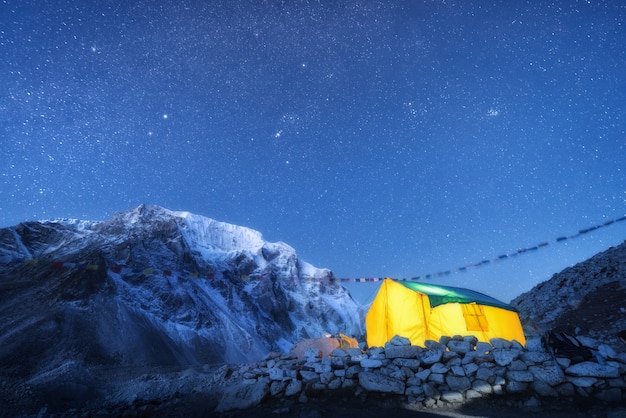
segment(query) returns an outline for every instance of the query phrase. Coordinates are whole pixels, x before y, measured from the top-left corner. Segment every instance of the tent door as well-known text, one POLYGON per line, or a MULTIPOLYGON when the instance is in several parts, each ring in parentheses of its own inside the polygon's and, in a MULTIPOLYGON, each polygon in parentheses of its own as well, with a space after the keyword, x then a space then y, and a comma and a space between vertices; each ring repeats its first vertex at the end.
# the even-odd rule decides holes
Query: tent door
POLYGON ((474 303, 469 304, 461 304, 464 319, 466 323, 466 327, 468 331, 476 331, 489 332, 489 326, 484 310, 482 306, 474 303))

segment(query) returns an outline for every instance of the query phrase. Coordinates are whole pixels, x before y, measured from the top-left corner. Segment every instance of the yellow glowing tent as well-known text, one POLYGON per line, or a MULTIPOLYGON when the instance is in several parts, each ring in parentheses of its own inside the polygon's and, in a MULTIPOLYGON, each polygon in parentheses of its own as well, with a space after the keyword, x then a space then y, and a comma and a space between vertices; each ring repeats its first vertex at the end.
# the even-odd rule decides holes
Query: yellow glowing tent
POLYGON ((488 342, 492 338, 502 338, 508 340, 515 340, 525 346, 525 340, 518 314, 511 306, 486 295, 467 289, 414 282, 400 282, 385 278, 366 316, 367 341, 369 346, 382 346, 396 335, 408 338, 413 345, 423 346, 426 340, 439 341, 440 336, 475 336, 479 341, 488 342))

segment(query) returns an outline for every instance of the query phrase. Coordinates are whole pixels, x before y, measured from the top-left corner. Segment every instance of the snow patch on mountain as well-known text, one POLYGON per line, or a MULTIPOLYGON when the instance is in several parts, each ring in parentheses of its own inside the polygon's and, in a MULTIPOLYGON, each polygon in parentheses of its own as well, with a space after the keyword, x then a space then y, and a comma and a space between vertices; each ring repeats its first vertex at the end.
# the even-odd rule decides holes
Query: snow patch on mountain
MULTIPOLYGON (((20 251, 28 258, 32 258, 32 254, 30 252, 23 243, 21 238, 17 233, 14 228, 9 228, 10 231, 15 239, 15 241, 20 251)), ((10 258, 7 257, 6 262, 10 261, 10 258)))

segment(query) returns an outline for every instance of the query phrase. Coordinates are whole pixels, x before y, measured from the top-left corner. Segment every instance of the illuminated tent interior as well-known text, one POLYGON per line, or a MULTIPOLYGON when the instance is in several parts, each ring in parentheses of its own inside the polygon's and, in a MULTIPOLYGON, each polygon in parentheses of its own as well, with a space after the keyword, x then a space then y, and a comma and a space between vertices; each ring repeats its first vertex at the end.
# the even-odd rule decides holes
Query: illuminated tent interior
POLYGON ((412 345, 424 346, 426 340, 439 341, 441 336, 475 336, 479 341, 488 342, 492 338, 502 338, 510 341, 515 340, 525 346, 525 339, 519 317, 514 308, 489 296, 467 289, 414 282, 400 282, 385 278, 366 316, 367 343, 371 347, 382 346, 396 335, 408 338, 412 345))

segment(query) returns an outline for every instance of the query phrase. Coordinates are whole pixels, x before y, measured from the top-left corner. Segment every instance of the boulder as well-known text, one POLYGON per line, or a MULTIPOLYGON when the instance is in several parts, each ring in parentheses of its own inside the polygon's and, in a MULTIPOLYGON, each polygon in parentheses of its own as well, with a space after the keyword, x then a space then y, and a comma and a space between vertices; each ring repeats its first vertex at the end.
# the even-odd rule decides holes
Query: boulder
POLYGON ((494 361, 500 366, 506 366, 518 358, 520 354, 520 350, 514 349, 497 349, 492 352, 494 357, 494 361))
POLYGON ((418 359, 408 358, 395 358, 392 363, 400 367, 407 367, 413 371, 417 371, 418 370, 420 366, 420 362, 418 359))
POLYGON ((444 374, 446 373, 451 369, 442 363, 434 363, 430 368, 431 372, 433 373, 444 374))
POLYGON ((532 373, 526 370, 509 370, 506 375, 509 380, 528 383, 529 382, 533 382, 534 379, 532 373))
POLYGON ((493 390, 491 385, 487 382, 483 380, 475 380, 472 384, 472 389, 482 394, 488 394, 492 393, 493 390))
POLYGON ((302 381, 301 381, 297 379, 292 379, 287 385, 285 389, 285 396, 289 397, 298 394, 302 391, 302 381))
MULTIPOLYGON (((410 346, 411 344, 410 340, 408 338, 397 335, 395 335, 389 342, 388 344, 390 344, 393 346, 410 346)), ((386 343, 385 349, 387 349, 387 345, 386 343)))
POLYGON ((332 365, 331 360, 329 357, 325 357, 321 359, 320 360, 320 361, 313 364, 314 371, 317 373, 326 373, 332 371, 332 365))
POLYGON ((511 347, 511 342, 507 340, 500 338, 492 338, 491 337, 490 342, 493 347, 497 349, 507 349, 511 347))
POLYGON ((520 359, 527 363, 541 364, 541 363, 552 360, 552 356, 548 353, 544 352, 532 351, 522 351, 520 355, 520 359))
POLYGON ((585 376, 604 378, 616 378, 620 376, 620 372, 618 367, 612 366, 607 364, 603 365, 589 361, 578 363, 566 368, 565 373, 569 375, 578 377, 585 376))
POLYGON ((410 396, 416 396, 414 397, 420 396, 424 394, 424 390, 422 386, 408 386, 405 391, 405 395, 410 396))
POLYGON ((471 346, 470 342, 466 341, 460 341, 452 340, 448 342, 447 347, 450 351, 462 354, 465 354, 471 351, 472 351, 473 347, 471 346))
POLYGON ((284 390, 286 385, 283 381, 272 381, 270 385, 270 394, 273 398, 274 397, 278 396, 284 390))
POLYGON ((385 348, 385 354, 386 358, 391 359, 397 358, 416 359, 419 355, 421 350, 419 346, 401 345, 390 345, 385 348))
POLYGON ((353 365, 346 369, 345 376, 347 379, 351 379, 357 377, 360 372, 362 371, 362 367, 359 365, 353 365))
POLYGON ((451 367, 454 366, 458 366, 462 365, 462 358, 456 353, 452 353, 456 356, 451 357, 448 361, 444 361, 446 365, 451 367))
POLYGON ((525 349, 529 352, 545 352, 545 351, 541 337, 529 337, 526 341, 525 349))
POLYGON ((448 375, 445 380, 450 389, 457 392, 462 392, 471 387, 471 382, 468 378, 464 376, 460 376, 448 375))
POLYGON ((522 370, 526 370, 529 368, 528 367, 524 361, 520 360, 513 360, 509 366, 508 367, 509 370, 518 370, 518 371, 522 370))
POLYGON ((305 370, 300 370, 300 375, 305 383, 311 383, 317 381, 319 381, 319 374, 313 371, 305 370))
POLYGON ((320 382, 324 384, 329 384, 332 380, 336 379, 335 373, 331 372, 320 373, 320 382))
POLYGON ((422 385, 422 386, 425 396, 429 397, 430 398, 437 398, 441 395, 439 391, 433 383, 426 383, 422 385))
POLYGON ((443 384, 445 381, 445 374, 437 373, 431 373, 428 378, 427 380, 430 382, 437 384, 443 384))
POLYGON ((471 347, 473 347, 478 343, 478 339, 474 336, 472 335, 468 335, 470 336, 465 336, 463 337, 463 341, 465 341, 469 343, 471 347))
POLYGON ((471 376, 475 374, 479 367, 479 366, 474 363, 470 363, 462 366, 465 374, 467 376, 471 376))
POLYGON ((379 360, 386 360, 386 357, 384 351, 379 351, 381 352, 371 352, 369 353, 367 358, 379 360))
POLYGON ((469 400, 474 399, 478 399, 483 397, 483 395, 479 392, 475 390, 471 389, 467 389, 469 390, 465 391, 465 398, 469 400))
POLYGON ((564 369, 568 368, 571 364, 571 360, 567 358, 563 357, 556 357, 555 361, 559 366, 560 367, 564 369))
POLYGON ((516 381, 517 380, 512 380, 507 383, 506 387, 506 391, 510 393, 514 393, 523 392, 527 390, 528 388, 528 383, 516 381))
POLYGON ((441 394, 441 400, 442 400, 449 403, 460 403, 464 401, 464 397, 462 393, 455 391, 446 391, 441 394))
POLYGON ((540 380, 534 380, 532 384, 533 390, 539 395, 543 397, 558 397, 559 393, 550 385, 544 381, 540 380))
POLYGON ((379 359, 375 359, 367 358, 360 361, 360 366, 364 368, 378 368, 382 367, 383 362, 379 359))
POLYGON ((368 355, 364 353, 359 353, 357 354, 351 354, 349 360, 348 364, 354 364, 359 363, 362 359, 367 358, 368 358, 368 355))
POLYGON ((524 350, 524 346, 519 342, 516 340, 512 340, 511 343, 511 348, 519 350, 524 350))
POLYGON ((221 398, 215 410, 217 412, 224 412, 234 410, 248 409, 259 404, 269 393, 269 380, 265 379, 259 379, 258 381, 252 384, 246 384, 244 383, 235 385, 225 388, 221 398))
POLYGON ((555 386, 563 381, 564 377, 563 371, 557 365, 549 367, 543 366, 533 366, 529 367, 529 370, 533 375, 535 379, 546 383, 551 386, 555 386))
POLYGON ((338 378, 331 380, 328 384, 328 389, 333 390, 339 389, 342 385, 343 383, 341 379, 339 378, 338 378))
POLYGON ((277 367, 273 367, 273 368, 268 369, 269 375, 270 380, 275 381, 280 381, 284 380, 285 376, 285 371, 282 369, 277 367))
POLYGON ((349 357, 343 357, 333 356, 330 358, 331 362, 331 367, 335 369, 342 369, 346 368, 349 362, 349 357))
POLYGON ((605 359, 610 358, 616 358, 617 354, 611 347, 605 344, 600 344, 598 347, 598 353, 601 357, 605 359))
POLYGON ((440 351, 442 352, 446 350, 446 345, 432 340, 426 340, 425 343, 425 347, 430 350, 435 351, 440 351))
MULTIPOLYGON (((341 348, 336 348, 330 353, 331 357, 348 357, 350 356, 347 351, 341 348)), ((359 352, 360 354, 360 349, 359 352)))
POLYGON ((406 382, 406 386, 421 386, 423 380, 416 376, 412 376, 414 377, 407 378, 406 382))
POLYGON ((453 361, 458 361, 458 364, 461 364, 461 354, 451 351, 444 351, 441 361, 445 363, 449 363, 453 361))
POLYGON ((465 376, 465 370, 464 368, 460 366, 455 365, 451 367, 451 373, 455 376, 465 376))
POLYGON ((385 358, 384 349, 385 348, 379 347, 373 347, 368 350, 369 357, 372 358, 385 358))
POLYGON ((476 379, 486 381, 492 383, 493 383, 496 376, 494 371, 490 368, 486 367, 479 367, 477 371, 476 372, 476 379))
POLYGON ((491 344, 483 342, 478 342, 475 347, 475 351, 478 353, 482 354, 486 354, 490 353, 493 349, 493 347, 491 344))
POLYGON ((483 353, 476 351, 471 351, 466 354, 461 361, 463 364, 476 363, 478 364, 486 362, 492 362, 494 357, 491 352, 487 353, 483 353))
POLYGON ((404 394, 405 390, 405 384, 403 381, 377 373, 367 371, 363 371, 358 375, 359 384, 365 389, 369 391, 388 393, 404 394))
POLYGON ((581 388, 585 388, 594 386, 598 381, 599 380, 593 377, 571 377, 569 376, 566 378, 568 382, 570 382, 575 386, 581 388))
POLYGON ((439 350, 425 350, 421 352, 419 357, 422 363, 426 365, 431 365, 440 362, 442 359, 444 351, 443 349, 439 350))
POLYGON ((422 380, 426 380, 432 372, 431 370, 427 368, 428 369, 421 370, 416 373, 416 377, 420 378, 422 380))
POLYGON ((439 340, 439 344, 444 345, 442 346, 447 346, 448 342, 452 340, 454 338, 447 336, 441 336, 439 340))

